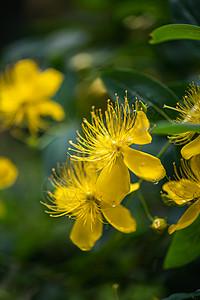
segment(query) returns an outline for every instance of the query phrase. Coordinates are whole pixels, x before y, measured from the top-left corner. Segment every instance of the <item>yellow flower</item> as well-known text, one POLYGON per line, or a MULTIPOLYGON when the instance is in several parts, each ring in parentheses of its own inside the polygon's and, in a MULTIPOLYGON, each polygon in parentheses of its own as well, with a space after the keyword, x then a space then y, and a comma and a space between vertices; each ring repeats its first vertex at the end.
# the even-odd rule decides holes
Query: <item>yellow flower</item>
MULTIPOLYGON (((106 202, 102 196, 98 194, 97 187, 99 185, 98 180, 97 168, 94 163, 84 162, 73 162, 68 168, 66 164, 58 167, 58 171, 53 170, 54 174, 51 178, 51 182, 55 189, 54 193, 48 191, 49 199, 52 204, 43 203, 47 208, 51 210, 51 216, 61 216, 65 215, 75 219, 74 225, 71 231, 70 238, 74 244, 82 250, 86 251, 91 249, 97 240, 101 237, 103 229, 103 216, 114 227, 118 230, 124 233, 134 232, 136 229, 136 223, 134 219, 131 215, 128 209, 121 205, 113 206, 106 202)), ((112 196, 110 192, 110 203, 115 197, 115 191, 112 191, 112 196)), ((121 184, 127 184, 122 177, 121 184)))
MULTIPOLYGON (((113 189, 115 190, 123 189, 124 195, 128 193, 124 186, 119 188, 117 181, 123 176, 128 183, 130 181, 128 168, 139 177, 152 182, 157 182, 165 176, 165 170, 159 159, 153 156, 128 147, 134 144, 142 145, 151 143, 151 137, 148 131, 150 125, 145 113, 142 109, 137 108, 143 106, 136 102, 135 106, 129 107, 127 97, 125 97, 125 104, 120 106, 117 98, 117 101, 114 106, 108 99, 108 105, 105 114, 105 123, 101 110, 92 110, 92 122, 90 123, 84 118, 83 131, 85 135, 85 138, 78 133, 78 145, 70 141, 70 143, 75 149, 68 148, 86 156, 82 157, 75 155, 71 155, 71 159, 78 160, 92 161, 98 163, 98 167, 102 170, 98 180, 108 188, 105 190, 98 189, 99 194, 101 194, 106 199, 109 188, 111 195, 113 189), (133 113, 130 112, 132 108, 133 113)), ((116 205, 121 202, 122 198, 118 197, 114 200, 116 205)), ((119 190, 119 195, 123 196, 119 190)))
POLYGON ((14 164, 7 158, 5 157, 0 157, 0 189, 3 189, 8 187, 12 185, 15 181, 17 177, 18 173, 18 171, 14 164))
POLYGON ((196 219, 199 215, 200 211, 200 155, 192 157, 189 162, 182 160, 182 169, 180 169, 181 177, 179 175, 175 166, 175 176, 176 180, 171 180, 163 185, 163 190, 168 193, 168 195, 175 203, 179 205, 188 204, 189 207, 180 219, 176 225, 172 224, 169 228, 169 232, 170 234, 177 230, 182 229, 192 224, 196 219))
POLYGON ((45 130, 48 124, 41 118, 44 116, 49 116, 59 122, 64 116, 64 112, 61 106, 57 103, 49 99, 56 93, 56 92, 60 86, 64 76, 58 71, 54 69, 46 69, 45 71, 41 71, 33 60, 29 59, 17 61, 12 69, 6 69, 5 74, 0 76, 0 119, 2 122, 4 127, 12 127, 28 128, 31 134, 37 134, 39 129, 45 130))
MULTIPOLYGON (((184 104, 177 103, 177 107, 178 108, 174 109, 180 112, 180 117, 176 118, 176 122, 181 123, 185 123, 200 124, 200 88, 198 85, 196 86, 192 83, 190 90, 184 98, 183 103, 184 104)), ((196 133, 193 131, 190 132, 186 132, 175 134, 174 135, 170 137, 171 141, 172 141, 177 144, 181 144, 188 143, 181 149, 181 153, 184 159, 189 159, 193 156, 200 154, 200 135, 197 136, 194 140, 190 141, 196 133)), ((169 106, 164 106, 167 107, 169 106)))

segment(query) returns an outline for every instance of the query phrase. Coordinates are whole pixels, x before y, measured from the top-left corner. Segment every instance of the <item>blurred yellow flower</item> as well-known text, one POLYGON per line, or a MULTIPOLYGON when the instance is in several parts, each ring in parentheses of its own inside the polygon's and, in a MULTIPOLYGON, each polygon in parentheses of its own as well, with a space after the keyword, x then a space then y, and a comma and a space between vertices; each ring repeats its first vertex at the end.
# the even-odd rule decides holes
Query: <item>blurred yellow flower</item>
POLYGON ((174 224, 169 227, 169 232, 171 235, 174 231, 182 229, 192 224, 200 214, 200 155, 192 157, 189 162, 182 160, 182 168, 180 169, 181 177, 179 175, 177 171, 176 167, 174 167, 175 171, 175 176, 176 180, 171 180, 163 185, 163 189, 174 202, 179 205, 188 204, 189 207, 180 219, 176 225, 174 224))
POLYGON ((17 177, 18 173, 18 171, 14 164, 7 158, 5 157, 0 157, 0 189, 4 189, 12 185, 15 181, 17 177))
MULTIPOLYGON (((191 86, 190 84, 190 89, 186 96, 184 97, 183 104, 177 103, 177 108, 176 106, 175 110, 179 111, 180 115, 181 116, 176 119, 176 122, 181 123, 185 123, 200 124, 200 89, 199 85, 196 85, 192 84, 191 86)), ((192 156, 200 154, 200 135, 197 136, 194 140, 190 141, 195 134, 194 130, 190 132, 186 132, 175 134, 169 138, 171 141, 177 144, 181 144, 188 143, 181 149, 181 153, 184 159, 190 159, 192 156)), ((167 107, 169 106, 164 106, 167 107)))
MULTIPOLYGON (((116 205, 120 203, 122 199, 121 189, 124 189, 124 196, 128 192, 125 186, 124 187, 118 186, 118 182, 122 176, 129 182, 129 169, 139 177, 152 182, 157 182, 165 176, 165 170, 159 159, 153 156, 131 148, 129 146, 133 144, 143 145, 150 143, 152 139, 148 131, 150 124, 143 110, 145 104, 136 102, 135 106, 129 107, 127 97, 125 97, 125 104, 120 106, 117 97, 117 101, 114 106, 108 99, 108 105, 105 114, 105 123, 101 110, 92 110, 92 121, 90 124, 85 118, 82 126, 85 138, 78 133, 78 145, 70 141, 70 144, 76 149, 68 149, 87 156, 82 157, 75 155, 70 155, 72 159, 77 160, 93 161, 97 163, 99 168, 102 170, 98 179, 103 185, 109 187, 111 195, 112 195, 113 190, 118 190, 120 195, 115 198, 115 203, 116 205), (130 112, 132 108, 133 113, 130 112)), ((110 194, 105 193, 104 190, 98 189, 98 191, 104 198, 108 197, 110 200, 110 194)))
POLYGON ((57 103, 49 99, 56 93, 62 82, 63 78, 63 74, 54 69, 48 69, 41 71, 33 60, 29 59, 24 60, 21 60, 14 64, 13 69, 6 69, 5 74, 0 76, 0 120, 3 124, 3 127, 11 127, 28 128, 31 134, 36 135, 41 128, 43 130, 47 128, 47 123, 41 118, 48 115, 58 122, 64 118, 64 112, 61 106, 57 103))
MULTIPOLYGON (((110 201, 105 200, 98 192, 97 187, 102 184, 98 180, 98 176, 97 169, 94 163, 88 162, 82 162, 72 162, 69 169, 66 164, 58 167, 58 171, 53 170, 54 174, 51 178, 51 182, 55 189, 53 193, 49 191, 48 193, 50 202, 52 204, 43 203, 47 208, 51 210, 51 216, 56 217, 66 215, 76 220, 71 231, 70 238, 74 244, 82 250, 86 251, 90 250, 101 236, 103 231, 103 216, 114 227, 118 230, 124 233, 134 232, 136 229, 136 221, 131 215, 128 209, 120 204, 116 205, 110 205, 116 194, 114 190, 108 195, 111 197, 110 201)), ((121 178, 121 184, 127 185, 126 179, 121 178)), ((108 189, 107 185, 104 187, 106 192, 108 189)))

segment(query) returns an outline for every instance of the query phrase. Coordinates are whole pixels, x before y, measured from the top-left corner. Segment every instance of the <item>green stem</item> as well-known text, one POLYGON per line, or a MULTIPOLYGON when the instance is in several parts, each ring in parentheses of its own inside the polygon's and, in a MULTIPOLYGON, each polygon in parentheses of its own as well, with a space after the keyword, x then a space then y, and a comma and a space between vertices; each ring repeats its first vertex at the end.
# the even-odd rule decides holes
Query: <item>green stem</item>
POLYGON ((126 203, 126 207, 129 208, 131 201, 136 192, 135 190, 134 192, 130 193, 126 203))
POLYGON ((157 158, 161 158, 161 157, 166 151, 170 145, 171 143, 168 141, 165 145, 160 151, 157 155, 157 158))
POLYGON ((116 282, 115 285, 114 283, 112 287, 114 298, 114 300, 119 300, 119 299, 117 291, 119 286, 116 282))
POLYGON ((140 199, 146 214, 148 218, 151 222, 153 222, 154 218, 150 213, 146 202, 141 192, 141 190, 138 190, 137 192, 138 196, 140 199))

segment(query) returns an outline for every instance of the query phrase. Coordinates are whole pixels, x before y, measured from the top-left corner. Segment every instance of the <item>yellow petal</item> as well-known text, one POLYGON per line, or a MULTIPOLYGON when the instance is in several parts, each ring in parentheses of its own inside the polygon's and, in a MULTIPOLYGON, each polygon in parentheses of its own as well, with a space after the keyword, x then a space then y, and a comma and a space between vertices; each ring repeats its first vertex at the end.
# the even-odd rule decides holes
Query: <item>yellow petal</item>
POLYGON ((148 131, 150 126, 149 120, 148 119, 146 115, 143 111, 138 111, 137 114, 135 123, 132 132, 132 137, 133 143, 141 145, 151 143, 152 139, 152 138, 148 131))
POLYGON ((34 135, 36 135, 39 129, 39 128, 44 127, 43 129, 47 127, 46 125, 47 125, 46 123, 42 124, 44 122, 41 122, 41 118, 37 110, 31 106, 27 106, 26 109, 25 116, 24 114, 23 119, 20 120, 19 117, 16 121, 15 119, 15 123, 17 122, 19 124, 23 122, 23 126, 24 125, 26 124, 29 129, 30 133, 34 135), (43 126, 44 125, 46 126, 43 126))
POLYGON ((14 183, 18 175, 18 171, 14 164, 7 158, 5 157, 0 157, 0 189, 8 188, 10 186, 14 183))
POLYGON ((36 76, 38 75, 39 71, 38 67, 35 61, 30 59, 25 59, 17 62, 15 64, 11 73, 11 75, 15 81, 19 84, 24 84, 28 82, 30 83, 31 81, 35 80, 36 76))
POLYGON ((172 234, 174 231, 182 229, 187 227, 193 223, 199 215, 200 211, 200 199, 197 201, 189 207, 180 219, 176 225, 171 225, 168 230, 169 234, 172 234))
POLYGON ((197 156, 193 156, 190 161, 190 165, 191 169, 197 178, 197 179, 200 183, 200 155, 195 155, 197 156))
POLYGON ((108 166, 104 167, 101 172, 97 180, 97 192, 99 197, 101 197, 103 201, 111 205, 116 205, 120 204, 124 197, 129 193, 130 187, 130 175, 128 169, 125 165, 121 156, 116 159, 116 161, 112 167, 108 166))
POLYGON ((63 187, 62 186, 55 189, 54 194, 55 204, 61 209, 65 209, 70 212, 76 209, 78 205, 79 207, 80 205, 80 201, 77 203, 76 204, 76 199, 78 199, 82 196, 77 188, 73 188, 63 187))
POLYGON ((181 155, 184 157, 182 158, 188 159, 192 157, 193 156, 200 154, 200 134, 198 137, 189 143, 184 146, 181 150, 181 155))
POLYGON ((90 162, 86 162, 88 161, 84 162, 84 168, 86 175, 87 180, 88 178, 88 182, 90 182, 90 186, 92 187, 93 185, 96 189, 97 175, 98 177, 97 167, 96 163, 90 162))
POLYGON ((144 153, 130 148, 130 147, 125 146, 127 147, 123 147, 121 151, 124 157, 124 162, 129 169, 135 174, 139 177, 152 182, 157 182, 163 178, 166 174, 165 170, 161 163, 160 159, 157 158, 149 154, 144 153))
POLYGON ((101 237, 103 229, 103 225, 101 221, 97 218, 96 222, 92 222, 90 217, 89 216, 85 223, 85 221, 81 219, 76 220, 74 224, 70 234, 70 238, 74 244, 82 250, 87 251, 91 249, 99 238, 101 237))
POLYGON ((105 208, 106 209, 102 210, 103 214, 109 223, 118 230, 124 233, 128 233, 133 232, 136 230, 136 222, 134 218, 131 215, 129 210, 121 205, 119 205, 115 207, 105 208))
POLYGON ((39 115, 47 116, 51 116, 54 120, 59 121, 63 119, 65 115, 63 108, 57 103, 49 100, 41 103, 36 106, 36 109, 39 115))
POLYGON ((170 181, 165 183, 162 188, 165 192, 167 192, 170 198, 179 205, 183 204, 196 198, 200 196, 200 186, 196 183, 187 179, 182 179, 178 181, 170 181))
POLYGON ((48 69, 38 74, 37 80, 35 84, 36 85, 35 87, 39 97, 46 97, 48 98, 52 96, 56 93, 60 86, 63 80, 63 74, 60 72, 54 69, 48 69))
POLYGON ((130 189, 129 193, 131 193, 138 190, 140 188, 140 184, 138 183, 133 183, 135 184, 130 184, 130 189))

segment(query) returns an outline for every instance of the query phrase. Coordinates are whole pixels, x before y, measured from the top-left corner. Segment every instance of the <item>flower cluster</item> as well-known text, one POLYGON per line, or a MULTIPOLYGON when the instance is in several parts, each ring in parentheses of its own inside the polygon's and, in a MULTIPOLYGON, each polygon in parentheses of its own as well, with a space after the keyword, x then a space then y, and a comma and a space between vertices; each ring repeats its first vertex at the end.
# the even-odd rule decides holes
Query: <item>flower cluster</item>
POLYGON ((64 112, 61 106, 57 103, 49 99, 57 92, 57 91, 60 86, 64 76, 58 71, 54 69, 46 69, 45 71, 41 71, 33 60, 25 59, 15 63, 12 69, 6 69, 5 73, 0 76, 0 120, 3 128, 28 128, 31 134, 36 135, 39 130, 43 130, 47 128, 47 123, 41 118, 45 116, 49 116, 58 121, 62 120, 64 116, 64 112))
MULTIPOLYGON (((178 205, 188 205, 189 207, 180 219, 177 224, 171 225, 168 230, 170 234, 177 230, 182 229, 192 224, 196 219, 199 215, 200 211, 200 134, 194 140, 190 141, 196 133, 194 132, 185 132, 183 133, 176 134, 170 137, 170 140, 178 144, 187 143, 181 150, 182 157, 181 162, 182 167, 180 168, 180 172, 178 172, 176 167, 174 164, 175 176, 174 174, 175 180, 171 180, 163 185, 163 189, 167 194, 168 197, 178 205)), ((178 110, 180 114, 176 121, 183 124, 186 123, 196 124, 200 124, 200 86, 192 84, 190 90, 184 98, 183 104, 178 103, 176 110, 178 110)))
POLYGON ((71 160, 70 165, 66 164, 58 167, 57 173, 54 169, 54 174, 50 180, 54 188, 54 192, 48 192, 50 202, 42 203, 47 206, 52 216, 57 216, 66 215, 76 220, 71 232, 70 237, 73 243, 83 250, 90 250, 102 234, 103 223, 108 222, 119 231, 126 233, 134 232, 136 229, 136 221, 131 215, 128 209, 120 204, 127 194, 139 188, 139 183, 131 184, 129 169, 140 178, 153 182, 157 182, 165 176, 165 170, 159 159, 151 155, 129 147, 134 144, 141 145, 151 143, 152 139, 149 130, 150 125, 143 108, 143 104, 137 102, 130 107, 126 96, 124 104, 120 105, 117 97, 114 105, 109 99, 104 119, 101 110, 96 110, 93 106, 91 114, 91 123, 84 119, 82 127, 84 135, 83 137, 78 131, 77 144, 70 141, 70 145, 74 147, 69 149, 71 153, 72 149, 75 153, 70 155, 71 160))

